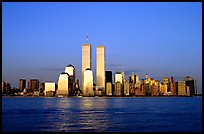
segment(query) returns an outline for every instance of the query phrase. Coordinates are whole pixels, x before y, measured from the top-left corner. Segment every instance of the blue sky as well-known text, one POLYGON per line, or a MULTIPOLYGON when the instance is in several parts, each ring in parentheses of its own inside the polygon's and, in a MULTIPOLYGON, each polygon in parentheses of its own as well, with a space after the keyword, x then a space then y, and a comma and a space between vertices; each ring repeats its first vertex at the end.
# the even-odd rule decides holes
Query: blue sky
POLYGON ((127 2, 107 2, 83 2, 58 2, 51 3, 45 2, 20 2, 16 3, 12 2, 7 3, 2 2, 2 80, 10 82, 12 87, 18 87, 18 79, 23 78, 27 80, 34 78, 38 78, 41 82, 48 81, 54 81, 57 83, 59 75, 65 68, 68 64, 72 64, 76 69, 76 76, 81 82, 81 54, 82 44, 86 42, 86 35, 88 32, 89 38, 89 43, 92 44, 92 56, 94 75, 95 73, 96 45, 104 45, 106 48, 106 70, 110 70, 114 72, 119 71, 124 71, 127 79, 132 72, 139 74, 141 80, 147 72, 150 77, 160 80, 166 76, 170 78, 173 74, 177 81, 188 75, 196 78, 198 87, 198 93, 202 92, 202 2, 174 2, 162 2, 144 2, 127 2))

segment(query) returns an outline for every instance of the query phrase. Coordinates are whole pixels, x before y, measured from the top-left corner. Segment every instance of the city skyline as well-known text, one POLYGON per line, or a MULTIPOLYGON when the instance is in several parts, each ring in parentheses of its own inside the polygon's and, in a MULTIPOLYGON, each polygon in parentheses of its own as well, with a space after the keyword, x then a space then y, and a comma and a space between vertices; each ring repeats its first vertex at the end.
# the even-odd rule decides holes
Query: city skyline
POLYGON ((145 74, 160 80, 164 78, 174 76, 177 82, 179 77, 184 77, 189 75, 197 79, 198 93, 202 93, 202 49, 202 3, 110 3, 54 3, 7 3, 3 2, 2 5, 2 28, 3 26, 2 35, 2 80, 10 82, 12 87, 18 87, 18 79, 23 78, 28 79, 37 78, 41 81, 54 81, 57 83, 59 75, 64 69, 65 65, 72 64, 76 69, 76 78, 81 81, 81 45, 85 43, 85 36, 87 32, 89 36, 88 44, 92 44, 92 67, 94 78, 96 84, 96 70, 95 66, 96 60, 96 46, 101 45, 106 46, 106 70, 111 70, 114 76, 115 72, 124 70, 126 78, 132 73, 139 74, 140 78, 144 78, 145 74), (69 32, 69 28, 73 30, 76 28, 76 31, 69 32), (84 7, 88 7, 86 11, 82 12, 84 7), (37 10, 34 7, 39 6, 37 10), (94 13, 90 11, 97 11, 94 13))

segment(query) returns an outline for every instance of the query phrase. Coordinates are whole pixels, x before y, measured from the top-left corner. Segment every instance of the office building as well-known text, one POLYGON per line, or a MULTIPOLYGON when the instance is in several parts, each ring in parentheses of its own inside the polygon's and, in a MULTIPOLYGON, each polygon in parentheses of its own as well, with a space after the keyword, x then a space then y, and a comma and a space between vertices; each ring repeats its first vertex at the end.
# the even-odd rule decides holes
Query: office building
POLYGON ((112 96, 112 83, 111 82, 107 82, 106 85, 106 95, 108 96, 112 96))
POLYGON ((118 81, 116 83, 115 81, 114 94, 116 96, 121 96, 122 94, 122 83, 118 81))
POLYGON ((73 65, 69 64, 65 69, 65 72, 68 73, 69 77, 69 83, 68 81, 69 85, 68 88, 69 86, 69 95, 72 96, 74 95, 75 89, 75 85, 74 87, 75 83, 75 69, 73 65))
POLYGON ((35 90, 39 90, 39 80, 37 79, 30 79, 28 82, 28 91, 33 93, 35 90))
POLYGON ((189 76, 188 76, 184 78, 184 80, 186 84, 186 86, 189 86, 190 90, 190 96, 193 96, 198 93, 197 92, 196 80, 189 76))
POLYGON ((58 87, 56 95, 59 97, 67 97, 69 94, 68 89, 68 85, 69 77, 68 73, 64 72, 62 72, 59 77, 58 83, 58 87))
POLYGON ((185 81, 180 81, 176 82, 176 87, 178 92, 178 96, 186 96, 186 85, 185 81))
POLYGON ((88 68, 92 69, 92 57, 91 59, 92 55, 92 51, 91 44, 86 44, 82 45, 82 72, 81 76, 82 74, 82 79, 81 83, 82 91, 84 90, 83 87, 84 89, 84 84, 83 86, 84 82, 84 71, 88 68))
POLYGON ((105 89, 105 47, 103 46, 97 46, 96 51, 96 86, 99 87, 101 87, 104 91, 105 89))
POLYGON ((84 85, 82 92, 83 90, 83 96, 94 96, 93 83, 93 73, 91 69, 89 68, 87 68, 84 72, 84 80, 83 87, 84 85))
POLYGON ((108 83, 108 82, 113 83, 112 80, 112 71, 105 71, 105 82, 108 83))
POLYGON ((167 95, 167 84, 161 84, 161 91, 162 95, 167 95))
POLYGON ((19 90, 22 91, 26 88, 26 80, 24 79, 19 79, 19 90))
POLYGON ((129 96, 130 95, 129 92, 129 82, 126 80, 125 79, 124 86, 124 94, 125 96, 129 96))
POLYGON ((45 82, 45 86, 44 95, 48 97, 51 97, 55 95, 56 89, 57 86, 56 86, 55 82, 45 82))
POLYGON ((2 81, 2 94, 6 94, 7 90, 6 92, 6 82, 2 81))
POLYGON ((164 77, 163 80, 163 84, 166 84, 167 86, 167 92, 171 91, 170 90, 170 81, 168 77, 164 77))
POLYGON ((123 77, 122 72, 116 72, 115 77, 115 83, 118 82, 120 82, 122 85, 123 81, 123 77))
POLYGON ((171 77, 170 90, 171 94, 175 96, 176 94, 176 88, 175 79, 172 75, 171 77))

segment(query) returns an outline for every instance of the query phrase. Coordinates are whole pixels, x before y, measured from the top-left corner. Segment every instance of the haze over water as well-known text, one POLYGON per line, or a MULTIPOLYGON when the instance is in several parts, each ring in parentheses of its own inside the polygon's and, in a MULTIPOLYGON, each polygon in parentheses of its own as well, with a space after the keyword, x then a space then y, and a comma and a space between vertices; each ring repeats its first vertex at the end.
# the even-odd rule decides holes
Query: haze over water
POLYGON ((131 131, 138 132, 187 132, 200 132, 202 129, 202 97, 127 97, 110 98, 106 97, 98 97, 66 98, 24 97, 2 97, 2 130, 7 132, 10 131, 14 132, 21 131, 19 132, 28 131, 57 131, 61 132, 64 131, 68 132, 89 131, 93 132, 97 131, 102 132, 112 132, 116 131, 123 132, 131 131))

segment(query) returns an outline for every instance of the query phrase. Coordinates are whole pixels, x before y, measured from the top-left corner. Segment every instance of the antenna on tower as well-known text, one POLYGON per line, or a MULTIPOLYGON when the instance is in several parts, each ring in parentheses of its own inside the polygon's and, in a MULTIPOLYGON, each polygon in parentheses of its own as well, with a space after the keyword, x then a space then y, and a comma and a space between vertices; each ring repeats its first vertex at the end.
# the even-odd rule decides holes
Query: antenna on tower
POLYGON ((88 32, 86 35, 86 41, 88 44, 88 32))

